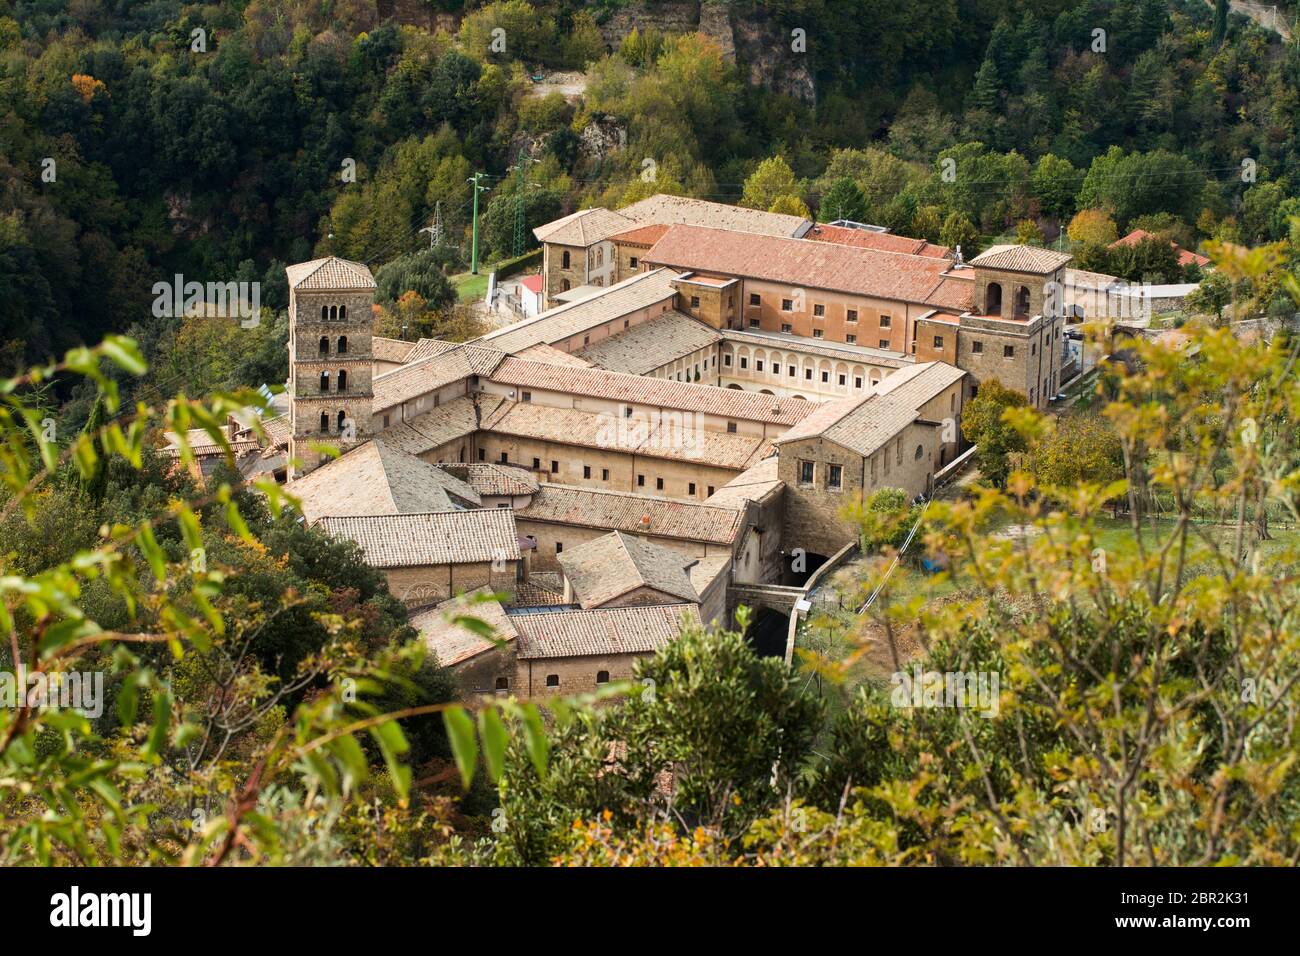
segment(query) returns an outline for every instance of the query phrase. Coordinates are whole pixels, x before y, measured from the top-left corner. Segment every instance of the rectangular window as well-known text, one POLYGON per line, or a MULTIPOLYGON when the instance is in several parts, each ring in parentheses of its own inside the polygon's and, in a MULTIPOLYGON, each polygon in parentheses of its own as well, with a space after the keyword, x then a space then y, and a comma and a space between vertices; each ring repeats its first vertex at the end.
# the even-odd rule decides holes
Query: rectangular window
POLYGON ((485 461, 485 448, 478 448, 478 461, 485 461))
POLYGON ((846 312, 846 322, 851 323, 856 323, 858 318, 858 312, 854 309, 848 309, 846 312))
POLYGON ((504 451, 500 453, 500 463, 507 464, 509 460, 507 452, 504 451))
POLYGON ((789 312, 793 311, 793 300, 789 299, 782 299, 782 311, 789 312))
POLYGON ((759 294, 755 293, 751 293, 749 297, 749 304, 752 306, 759 306, 761 303, 761 299, 759 294))
POLYGON ((811 381, 813 376, 813 370, 810 368, 805 369, 805 380, 811 381))
POLYGON ((729 433, 737 433, 737 423, 734 421, 728 421, 727 424, 726 431, 729 433))
POLYGON ((797 373, 796 371, 796 367, 791 364, 788 368, 788 376, 795 377, 797 373))
POLYGON ((1014 345, 1004 345, 1004 358, 1013 358, 1015 353, 1015 349, 1014 345))
POLYGON ((943 337, 936 335, 933 341, 933 347, 937 349, 943 349, 943 337))
POLYGON ((760 327, 761 323, 759 319, 753 318, 749 318, 748 323, 749 327, 760 327))
POLYGON ((550 464, 550 472, 553 474, 557 474, 559 471, 559 462, 553 459, 550 464))
POLYGON ((845 374, 838 374, 838 383, 840 386, 844 386, 847 380, 845 374))
POLYGON ((539 458, 535 457, 534 456, 532 466, 534 470, 541 470, 541 462, 539 458))
POLYGON ((830 464, 829 469, 827 483, 828 488, 837 489, 841 488, 842 482, 842 466, 837 464, 830 464))
POLYGON ((846 337, 846 344, 856 344, 857 339, 855 334, 847 334, 846 337))
POLYGON ((388 428, 390 420, 388 413, 383 416, 383 427, 388 428))
POLYGON ((862 389, 863 381, 861 377, 855 376, 854 379, 854 385, 855 389, 862 389))
POLYGON ((696 487, 695 483, 691 482, 688 485, 688 494, 693 497, 696 493, 696 487))
POLYGON ((764 369, 764 364, 763 360, 756 360, 755 365, 755 370, 758 372, 762 372, 764 369))
POLYGON ((583 475, 584 479, 591 479, 591 467, 584 464, 583 469, 583 475))
POLYGON ((546 678, 546 686, 551 687, 559 687, 560 683, 559 674, 549 674, 546 678))
POLYGON ((732 355, 728 353, 723 355, 723 363, 725 367, 731 367, 732 363, 732 355))
POLYGON ((889 341, 886 339, 880 339, 878 342, 878 347, 881 349, 889 349, 889 341))
POLYGON ((1031 343, 1031 357, 1036 356, 1036 343, 1031 343))
POLYGON ((815 304, 814 307, 813 313, 815 317, 825 317, 825 308, 824 304, 815 304))
POLYGON ((901 466, 902 462, 902 439, 900 436, 896 442, 896 458, 897 464, 901 466))
POLYGON ((800 474, 799 479, 801 484, 810 485, 814 482, 814 463, 811 461, 800 461, 800 474))
POLYGON ((882 314, 879 318, 879 328, 891 328, 891 316, 887 314, 882 314))
POLYGON ((821 371, 821 380, 824 384, 829 382, 829 371, 821 371))
POLYGON ((644 487, 645 483, 645 476, 642 474, 637 474, 637 487, 644 487))
POLYGON ((820 339, 824 337, 824 333, 822 329, 813 329, 813 338, 820 339))
POLYGON ((638 257, 634 256, 630 258, 630 268, 635 271, 638 267, 638 257))
POLYGON ((787 334, 792 333, 792 325, 784 323, 781 326, 781 332, 787 334))
POLYGON ((976 340, 972 340, 972 352, 975 354, 982 354, 983 350, 983 345, 982 341, 976 340))
POLYGON ((661 477, 656 477, 656 489, 662 491, 664 488, 664 479, 661 477))
POLYGON ((609 469, 602 469, 601 474, 601 481, 609 481, 609 469))
POLYGON ((693 309, 698 309, 700 306, 700 300, 698 296, 692 296, 690 300, 692 310, 693 309))
POLYGON ((555 544, 555 553, 559 554, 563 552, 563 543, 557 540, 555 544))
POLYGON ((742 369, 747 369, 748 365, 748 360, 746 356, 741 356, 739 360, 741 370, 742 369))
POLYGON ((874 455, 870 461, 870 476, 873 483, 876 481, 877 475, 877 459, 874 455))

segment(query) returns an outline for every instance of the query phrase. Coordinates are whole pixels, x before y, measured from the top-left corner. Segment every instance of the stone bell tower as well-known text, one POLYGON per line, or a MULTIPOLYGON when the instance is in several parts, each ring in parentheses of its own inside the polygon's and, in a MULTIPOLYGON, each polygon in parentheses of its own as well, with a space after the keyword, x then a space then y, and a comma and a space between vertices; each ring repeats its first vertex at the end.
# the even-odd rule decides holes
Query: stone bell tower
POLYGON ((372 307, 376 285, 367 266, 332 256, 286 267, 289 289, 289 393, 291 400, 291 436, 289 450, 292 477, 300 477, 329 460, 329 456, 310 447, 312 442, 333 444, 344 452, 372 435, 372 307))

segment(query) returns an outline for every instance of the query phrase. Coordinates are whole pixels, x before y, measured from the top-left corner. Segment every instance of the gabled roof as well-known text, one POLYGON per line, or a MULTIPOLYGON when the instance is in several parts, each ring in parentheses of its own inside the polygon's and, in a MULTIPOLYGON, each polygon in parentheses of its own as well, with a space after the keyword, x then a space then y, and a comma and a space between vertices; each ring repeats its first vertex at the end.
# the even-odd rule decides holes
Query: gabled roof
POLYGON ((516 638, 516 633, 504 608, 492 595, 491 588, 483 587, 411 614, 409 624, 418 631, 428 650, 434 653, 440 666, 449 667, 459 664, 497 648, 499 642, 509 643, 516 638), (496 642, 469 629, 455 621, 459 617, 475 618, 490 625, 496 638, 496 642))
POLYGON ((598 326, 670 299, 676 294, 670 283, 674 275, 664 269, 636 274, 589 297, 544 311, 536 316, 488 333, 475 341, 481 345, 514 354, 537 344, 550 344, 582 334, 598 326))
POLYGON ((476 343, 459 344, 437 354, 411 361, 400 367, 375 376, 372 382, 374 411, 379 412, 435 391, 447 385, 474 375, 489 375, 506 355, 502 351, 476 343))
POLYGON ((517 658, 522 660, 652 653, 666 646, 686 628, 699 625, 698 605, 693 604, 671 604, 667 605, 581 610, 551 609, 518 610, 510 613, 510 620, 518 636, 516 640, 517 658))
POLYGON ((704 504, 710 506, 735 508, 739 509, 744 508, 749 501, 761 501, 773 492, 783 488, 785 483, 778 477, 779 458, 775 455, 765 459, 738 475, 705 500, 704 504))
MULTIPOLYGON (((478 430, 480 410, 469 397, 458 397, 449 402, 396 424, 382 431, 382 438, 388 444, 414 455, 421 455, 432 451, 446 444, 469 435, 478 430)), ((483 413, 489 412, 504 400, 488 397, 480 408, 483 413)))
POLYGON ((372 357, 377 361, 401 363, 407 362, 412 352, 416 347, 416 343, 380 336, 372 336, 372 357))
POLYGON ((303 516, 310 524, 327 515, 377 515, 448 510, 456 506, 481 505, 480 495, 469 485, 443 470, 391 445, 381 437, 355 447, 289 484, 286 490, 300 499, 303 516))
POLYGON ((532 474, 520 467, 490 463, 440 463, 436 466, 466 483, 481 496, 524 496, 538 492, 539 484, 532 474))
POLYGON ((812 224, 802 217, 666 194, 657 194, 617 210, 622 216, 638 224, 681 225, 704 226, 755 235, 787 237, 801 236, 812 224))
POLYGON ((532 361, 511 357, 502 362, 491 376, 493 382, 506 385, 620 400, 629 404, 650 406, 781 425, 790 425, 810 415, 816 404, 807 401, 692 383, 653 378, 594 368, 571 367, 532 361))
POLYGON ((823 242, 828 242, 857 247, 939 258, 951 258, 952 250, 948 247, 931 243, 925 240, 855 228, 821 223, 812 226, 803 238, 823 242))
POLYGON ((628 229, 633 223, 623 215, 600 207, 578 211, 570 215, 535 228, 532 232, 540 242, 585 247, 607 238, 615 233, 628 229))
POLYGON ((674 226, 643 256, 644 262, 684 271, 758 279, 797 287, 821 289, 960 311, 969 309, 973 290, 972 271, 953 272, 947 259, 860 248, 812 240, 758 236, 737 236, 735 232, 692 226, 674 226))
POLYGON ((722 337, 718 331, 683 313, 671 311, 661 316, 635 325, 627 330, 602 339, 575 354, 592 365, 605 369, 639 375, 645 374, 717 343, 722 337))
POLYGON ((519 561, 520 555, 513 511, 509 507, 424 513, 363 516, 334 516, 322 518, 318 525, 332 536, 354 540, 362 548, 367 564, 379 568, 436 566, 453 564, 519 561))
POLYGON ((691 583, 687 569, 697 562, 678 551, 638 539, 618 530, 562 553, 557 557, 578 603, 584 609, 602 606, 640 588, 645 588, 687 602, 699 602, 699 597, 691 583))
POLYGON ((778 445, 793 441, 821 437, 864 456, 871 455, 896 437, 906 426, 920 418, 919 409, 965 375, 964 371, 940 362, 928 362, 894 372, 877 384, 862 398, 829 402, 819 408, 818 412, 773 441, 778 445))
POLYGON ((527 508, 518 512, 519 520, 610 530, 709 544, 733 545, 745 513, 733 507, 585 487, 547 483, 540 486, 527 508))
POLYGON ((993 246, 968 262, 971 266, 1024 273, 1047 274, 1054 272, 1073 259, 1071 254, 1033 246, 1004 244, 993 246))
MULTIPOLYGON (((1178 257, 1178 262, 1181 267, 1193 263, 1201 267, 1208 265, 1211 260, 1207 257, 1192 251, 1187 250, 1172 241, 1167 240, 1174 249, 1178 257)), ((1145 230, 1135 229, 1128 234, 1112 243, 1110 247, 1135 245, 1141 241, 1162 238, 1145 230)))
POLYGON ((377 288, 370 269, 363 264, 332 256, 287 266, 286 271, 290 288, 296 290, 369 291, 377 288))

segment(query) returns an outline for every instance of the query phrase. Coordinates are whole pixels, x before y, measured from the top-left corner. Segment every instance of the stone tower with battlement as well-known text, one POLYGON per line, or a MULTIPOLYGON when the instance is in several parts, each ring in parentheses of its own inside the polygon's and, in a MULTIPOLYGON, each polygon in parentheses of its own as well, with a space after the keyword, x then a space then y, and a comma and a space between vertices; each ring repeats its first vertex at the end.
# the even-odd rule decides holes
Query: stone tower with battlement
POLYGON ((309 446, 314 442, 336 445, 342 452, 372 436, 372 308, 376 286, 370 270, 364 265, 332 256, 288 266, 289 304, 289 390, 291 405, 290 471, 298 478, 328 460, 328 455, 309 446))

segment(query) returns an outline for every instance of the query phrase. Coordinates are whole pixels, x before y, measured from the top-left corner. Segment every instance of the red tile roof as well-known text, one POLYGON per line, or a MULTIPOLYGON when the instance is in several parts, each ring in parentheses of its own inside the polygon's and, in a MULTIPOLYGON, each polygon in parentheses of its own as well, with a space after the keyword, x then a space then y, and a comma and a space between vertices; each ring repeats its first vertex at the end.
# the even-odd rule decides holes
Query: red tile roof
POLYGON ((651 246, 661 238, 670 227, 662 224, 651 224, 628 230, 614 235, 610 237, 611 241, 618 243, 651 246))
POLYGON ((950 257, 953 251, 948 247, 934 244, 925 240, 866 230, 826 224, 816 224, 803 237, 807 239, 863 248, 940 258, 950 257))
POLYGON ((945 259, 799 239, 751 235, 740 237, 728 231, 691 226, 674 226, 643 256, 646 262, 684 270, 744 277, 787 284, 793 287, 812 287, 963 312, 972 305, 973 271, 949 274, 951 263, 945 259))
MULTIPOLYGON (((1194 263, 1201 267, 1208 265, 1211 260, 1207 257, 1184 249, 1175 243, 1170 242, 1178 256, 1179 266, 1185 266, 1190 263, 1194 263)), ((1128 234, 1112 243, 1112 247, 1119 246, 1130 246, 1147 239, 1159 239, 1160 237, 1141 229, 1134 229, 1128 234)))

